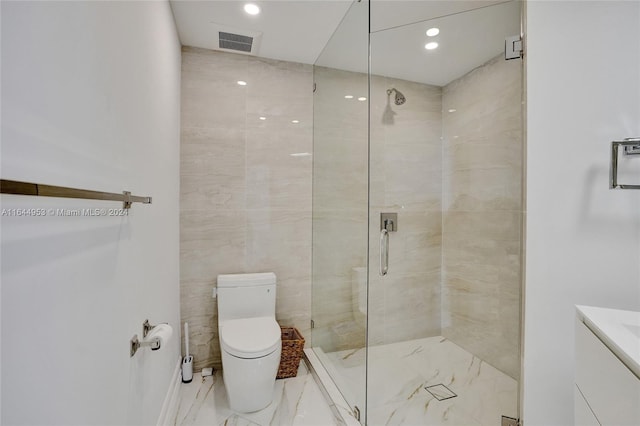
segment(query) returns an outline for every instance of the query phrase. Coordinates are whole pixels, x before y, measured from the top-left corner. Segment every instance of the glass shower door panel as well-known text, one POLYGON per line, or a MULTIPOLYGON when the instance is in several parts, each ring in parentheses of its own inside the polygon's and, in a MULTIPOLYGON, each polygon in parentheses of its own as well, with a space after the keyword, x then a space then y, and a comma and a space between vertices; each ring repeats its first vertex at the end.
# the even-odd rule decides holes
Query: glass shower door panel
MULTIPOLYGON (((369 425, 380 425, 397 421, 406 414, 394 410, 418 397, 424 381, 420 369, 425 339, 436 339, 440 336, 441 300, 440 290, 441 274, 442 175, 441 156, 441 91, 439 87, 398 77, 377 67, 380 61, 385 61, 378 47, 380 35, 374 32, 371 36, 370 121, 370 242, 368 355, 367 416, 369 425), (395 225, 386 236, 384 218, 387 213, 397 214, 395 225), (386 275, 381 274, 388 258, 388 267, 386 275)), ((407 424, 423 424, 423 422, 407 422, 407 424)))
MULTIPOLYGON (((522 65, 520 59, 504 61, 504 38, 520 34, 520 2, 513 1, 433 19, 413 23, 376 31, 370 34, 370 72, 369 281, 367 375, 367 425, 397 424, 439 424, 500 425, 502 415, 518 417, 521 264, 522 182, 522 130, 521 121, 522 65), (394 231, 385 226, 384 214, 397 213, 394 231), (384 261, 388 256, 388 267, 384 275, 384 261)), ((379 24, 384 20, 371 16, 379 24)))
POLYGON ((313 216, 312 291, 312 316, 313 322, 311 347, 352 409, 364 412, 365 403, 367 290, 367 275, 368 153, 367 96, 368 2, 354 2, 314 66, 314 84, 313 216))

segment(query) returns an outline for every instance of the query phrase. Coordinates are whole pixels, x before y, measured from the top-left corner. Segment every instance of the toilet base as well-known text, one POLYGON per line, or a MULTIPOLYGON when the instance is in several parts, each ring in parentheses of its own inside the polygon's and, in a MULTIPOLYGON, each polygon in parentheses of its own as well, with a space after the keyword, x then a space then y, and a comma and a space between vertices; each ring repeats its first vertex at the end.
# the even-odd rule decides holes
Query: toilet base
POLYGON ((238 358, 222 350, 223 378, 231 409, 238 412, 248 413, 264 409, 273 401, 273 392, 281 354, 280 345, 273 353, 260 358, 250 359, 238 358))

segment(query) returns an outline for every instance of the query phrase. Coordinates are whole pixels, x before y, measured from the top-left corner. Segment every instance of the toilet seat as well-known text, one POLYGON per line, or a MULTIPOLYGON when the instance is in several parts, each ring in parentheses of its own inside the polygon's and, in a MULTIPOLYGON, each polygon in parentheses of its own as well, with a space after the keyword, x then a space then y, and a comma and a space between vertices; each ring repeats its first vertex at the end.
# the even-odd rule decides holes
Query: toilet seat
POLYGON ((269 355, 281 346, 281 330, 278 324, 273 317, 257 317, 253 318, 236 319, 223 321, 219 322, 219 336, 221 345, 224 351, 235 357, 249 359, 260 358, 269 355))

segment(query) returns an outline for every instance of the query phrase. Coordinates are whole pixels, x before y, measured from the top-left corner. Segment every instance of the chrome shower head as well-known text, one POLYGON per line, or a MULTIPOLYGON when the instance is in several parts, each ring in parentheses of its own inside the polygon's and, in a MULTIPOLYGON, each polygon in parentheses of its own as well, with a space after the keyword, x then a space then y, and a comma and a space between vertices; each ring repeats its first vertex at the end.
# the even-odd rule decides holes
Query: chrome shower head
POLYGON ((401 105, 405 103, 406 99, 404 95, 396 89, 392 88, 387 90, 387 95, 391 96, 391 93, 395 91, 395 96, 394 103, 397 105, 401 105))

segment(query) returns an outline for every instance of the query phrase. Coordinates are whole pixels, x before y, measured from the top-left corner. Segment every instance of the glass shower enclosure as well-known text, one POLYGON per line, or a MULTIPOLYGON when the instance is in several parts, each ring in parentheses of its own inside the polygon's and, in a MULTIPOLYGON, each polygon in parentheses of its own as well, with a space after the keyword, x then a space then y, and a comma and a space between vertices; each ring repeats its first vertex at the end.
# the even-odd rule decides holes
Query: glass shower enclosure
POLYGON ((505 60, 505 39, 520 36, 521 2, 361 2, 354 2, 314 66, 313 241, 311 349, 362 424, 431 424, 500 425, 503 417, 517 418, 520 371, 523 194, 522 185, 523 132, 522 127, 522 59, 505 60))

